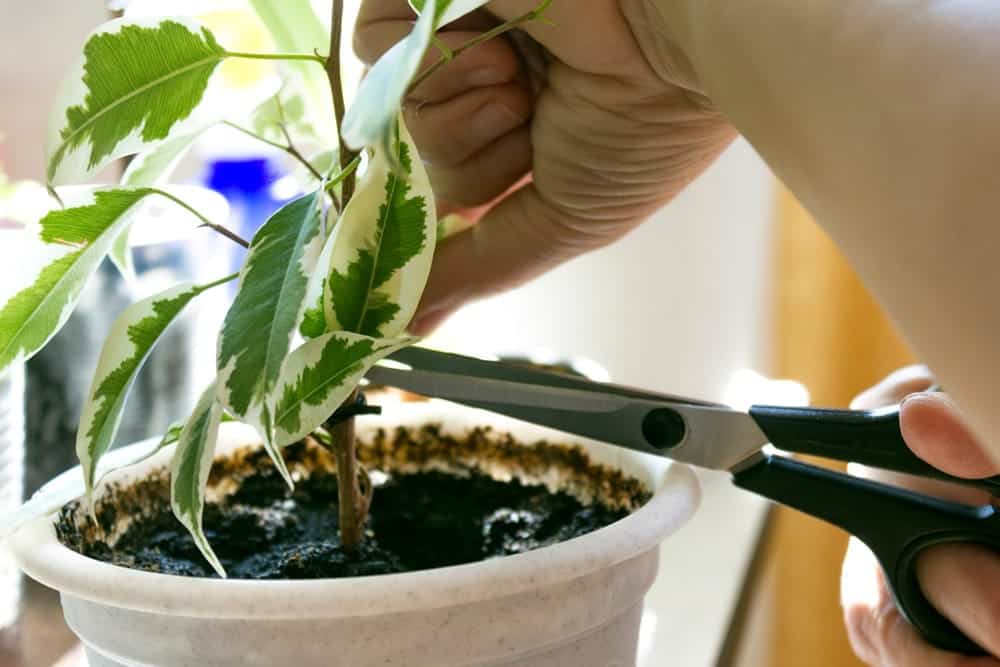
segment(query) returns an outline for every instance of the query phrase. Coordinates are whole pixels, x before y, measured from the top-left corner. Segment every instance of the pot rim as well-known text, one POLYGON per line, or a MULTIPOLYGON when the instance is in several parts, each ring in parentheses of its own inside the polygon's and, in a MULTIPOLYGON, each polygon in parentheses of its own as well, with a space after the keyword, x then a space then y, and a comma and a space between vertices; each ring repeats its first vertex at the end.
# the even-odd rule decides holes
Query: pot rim
MULTIPOLYGON (((195 578, 138 571, 91 559, 59 543, 51 515, 32 520, 10 538, 10 547, 23 571, 32 578, 67 595, 138 611, 187 617, 281 619, 363 616, 417 611, 512 595, 582 577, 639 556, 655 547, 693 514, 701 494, 695 474, 685 465, 465 408, 456 410, 434 401, 416 406, 401 406, 403 419, 391 423, 464 422, 508 430, 523 442, 541 439, 582 446, 596 460, 639 474, 654 489, 654 496, 638 510, 611 525, 573 539, 520 554, 473 563, 405 573, 338 579, 292 580, 252 580, 195 578)), ((260 442, 251 428, 231 422, 220 431, 219 452, 260 442)), ((131 479, 165 463, 170 453, 168 448, 143 464, 109 475, 111 480, 131 479)), ((81 474, 77 466, 56 478, 81 474)), ((156 438, 132 446, 149 447, 156 438)))

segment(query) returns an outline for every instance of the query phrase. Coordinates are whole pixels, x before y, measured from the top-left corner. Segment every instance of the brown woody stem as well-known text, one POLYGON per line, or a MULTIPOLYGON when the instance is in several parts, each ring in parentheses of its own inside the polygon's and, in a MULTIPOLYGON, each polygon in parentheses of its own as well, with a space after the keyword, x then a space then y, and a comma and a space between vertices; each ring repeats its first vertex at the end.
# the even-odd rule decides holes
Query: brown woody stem
POLYGON ((316 169, 301 153, 295 146, 292 141, 286 127, 282 124, 280 127, 287 141, 287 145, 272 141, 264 137, 249 129, 229 121, 223 121, 223 124, 261 142, 283 151, 301 163, 318 181, 322 182, 323 176, 316 169))
MULTIPOLYGON (((343 0, 334 0, 333 4, 331 25, 330 48, 326 63, 326 70, 331 90, 338 133, 340 135, 346 110, 345 105, 341 71, 340 51, 343 19, 343 0)), ((355 185, 355 177, 352 171, 344 181, 342 187, 342 204, 345 209, 353 194, 355 185)), ((341 136, 339 141, 340 145, 340 162, 342 170, 346 170, 355 156, 354 152, 349 149, 341 136)))
MULTIPOLYGON (((363 528, 367 515, 365 498, 359 486, 359 466, 356 458, 355 427, 354 419, 350 418, 331 426, 330 431, 337 467, 340 535, 344 550, 350 553, 356 552, 363 537, 363 528)), ((345 405, 352 405, 357 399, 358 392, 356 389, 346 401, 345 405)))

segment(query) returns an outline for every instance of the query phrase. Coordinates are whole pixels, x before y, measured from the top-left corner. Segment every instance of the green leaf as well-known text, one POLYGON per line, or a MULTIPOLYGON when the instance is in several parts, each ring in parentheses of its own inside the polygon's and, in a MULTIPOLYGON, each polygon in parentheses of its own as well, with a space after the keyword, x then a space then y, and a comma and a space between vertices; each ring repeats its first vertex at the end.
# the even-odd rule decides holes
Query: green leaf
POLYGON ((330 233, 331 228, 337 224, 336 209, 331 207, 327 215, 326 226, 327 238, 313 271, 309 279, 305 299, 306 309, 299 324, 299 333, 306 339, 316 338, 330 331, 327 326, 323 300, 325 287, 332 261, 335 240, 334 235, 330 233))
POLYGON ((375 337, 390 338, 402 333, 413 316, 427 280, 435 246, 436 218, 433 193, 425 170, 410 136, 400 119, 398 135, 391 145, 391 154, 378 147, 361 182, 336 227, 330 273, 324 300, 328 329, 348 331, 375 337), (399 172, 393 170, 392 164, 398 165, 399 172))
POLYGON ((202 554, 221 578, 226 578, 225 570, 213 551, 203 531, 202 522, 205 490, 215 451, 222 410, 216 398, 217 390, 214 384, 205 391, 182 429, 170 468, 171 506, 174 515, 188 530, 202 554))
POLYGON ((153 187, 163 185, 167 182, 177 165, 198 138, 200 133, 191 133, 172 138, 148 150, 138 154, 132 159, 122 176, 120 183, 123 187, 153 187))
MULTIPOLYGON (((341 136, 346 144, 356 150, 377 144, 388 144, 407 89, 418 70, 434 33, 435 23, 433 12, 422 12, 409 35, 386 52, 376 63, 364 78, 353 103, 344 118, 341 136)), ((426 5, 436 10, 437 0, 426 0, 426 5)))
POLYGON ((93 491, 96 467, 100 459, 111 447, 120 425, 125 403, 140 369, 166 329, 195 297, 208 288, 187 283, 179 285, 128 307, 112 326, 101 353, 88 397, 83 409, 77 436, 76 449, 82 467, 88 498, 93 491))
MULTIPOLYGON (((151 453, 137 460, 136 463, 145 460, 160 450, 177 442, 183 429, 184 423, 177 421, 170 424, 165 431, 161 439, 154 448, 151 453)), ((133 463, 128 465, 135 465, 133 463)))
POLYGON ((91 35, 84 47, 82 71, 83 91, 60 95, 58 113, 64 120, 50 139, 47 154, 47 178, 50 183, 60 183, 79 179, 97 170, 113 159, 139 150, 150 143, 170 137, 182 120, 189 117, 202 100, 212 74, 227 54, 208 30, 179 19, 163 20, 151 26, 119 19, 105 24, 91 35))
POLYGON ((253 113, 250 121, 252 130, 259 136, 273 142, 283 143, 287 141, 281 128, 283 124, 291 135, 299 139, 316 137, 316 130, 306 117, 305 101, 301 93, 295 92, 290 85, 286 83, 280 91, 264 101, 253 113))
POLYGON ((300 332, 304 338, 316 338, 326 333, 326 326, 325 315, 322 306, 322 302, 318 302, 312 307, 306 310, 299 328, 300 332))
MULTIPOLYGON (((289 53, 325 53, 329 46, 329 33, 313 10, 311 0, 283 0, 279 3, 272 0, 250 0, 250 4, 270 34, 278 50, 289 53)), ((324 70, 309 62, 288 62, 284 65, 293 74, 287 78, 296 80, 305 102, 303 123, 329 140, 337 137, 330 112, 331 98, 328 81, 324 70)))
POLYGON ((41 221, 40 239, 48 244, 57 244, 70 248, 43 267, 32 283, 15 294, 0 310, 0 373, 13 362, 29 358, 46 344, 65 323, 72 311, 87 280, 107 254, 113 242, 129 225, 140 201, 154 191, 147 189, 131 190, 106 190, 93 192, 93 203, 50 212, 41 221))
POLYGON ((415 339, 405 337, 392 340, 379 339, 343 332, 332 332, 307 342, 292 352, 285 367, 275 409, 276 443, 280 447, 296 442, 321 425, 351 394, 370 367, 392 352, 413 343, 415 339))
POLYGON ((127 227, 114 241, 109 252, 109 258, 117 269, 127 284, 134 284, 136 277, 135 270, 129 241, 131 229, 127 227))
MULTIPOLYGON (((488 0, 439 0, 435 24, 435 28, 445 25, 487 4, 488 0)), ((418 13, 422 13, 425 4, 425 0, 410 0, 410 4, 418 13)))
POLYGON ((273 428, 269 398, 277 384, 294 335, 305 311, 307 286, 324 244, 320 223, 322 196, 319 190, 289 203, 273 215, 254 236, 241 276, 239 292, 226 316, 220 338, 218 359, 220 400, 230 412, 254 425, 262 434, 266 446, 285 477, 291 483, 279 453, 273 446, 273 428))

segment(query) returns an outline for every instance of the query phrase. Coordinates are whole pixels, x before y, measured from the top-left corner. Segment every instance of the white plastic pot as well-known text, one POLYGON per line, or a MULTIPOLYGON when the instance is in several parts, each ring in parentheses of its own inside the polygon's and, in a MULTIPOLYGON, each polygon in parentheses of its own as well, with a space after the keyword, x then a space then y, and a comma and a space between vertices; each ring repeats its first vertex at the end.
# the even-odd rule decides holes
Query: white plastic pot
MULTIPOLYGON (((446 432, 461 434, 471 426, 489 424, 527 444, 540 439, 581 444, 596 461, 614 466, 646 483, 656 494, 646 505, 623 520, 582 537, 531 552, 478 563, 418 572, 338 580, 261 581, 184 578, 136 571, 89 559, 59 544, 50 518, 37 520, 23 527, 11 540, 16 557, 27 575, 60 591, 66 621, 85 644, 91 667, 269 666, 380 667, 508 666, 529 667, 626 667, 634 665, 643 597, 656 576, 659 543, 683 524, 696 508, 699 486, 687 467, 479 412, 434 403, 394 406, 383 417, 359 419, 359 434, 387 423, 411 425, 441 421, 446 432)), ((255 435, 244 426, 223 424, 219 453, 256 442, 255 435)), ((168 451, 158 457, 113 477, 126 482, 166 462, 168 451)))

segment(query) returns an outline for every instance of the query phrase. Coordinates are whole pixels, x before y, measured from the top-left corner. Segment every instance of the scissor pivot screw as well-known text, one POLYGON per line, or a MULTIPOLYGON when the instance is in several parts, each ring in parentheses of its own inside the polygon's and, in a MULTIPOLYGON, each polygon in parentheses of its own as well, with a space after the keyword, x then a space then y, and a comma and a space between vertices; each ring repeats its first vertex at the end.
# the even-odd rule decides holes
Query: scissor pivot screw
POLYGON ((661 450, 670 449, 682 443, 686 434, 686 427, 683 418, 675 411, 663 407, 649 411, 643 420, 642 431, 647 442, 653 447, 661 450))

